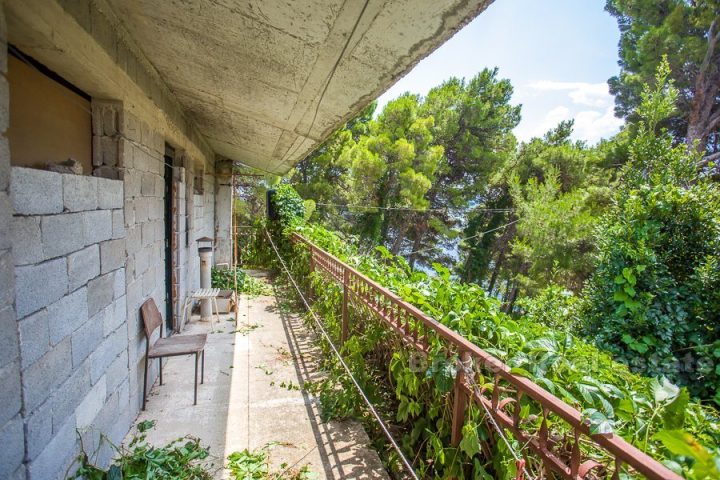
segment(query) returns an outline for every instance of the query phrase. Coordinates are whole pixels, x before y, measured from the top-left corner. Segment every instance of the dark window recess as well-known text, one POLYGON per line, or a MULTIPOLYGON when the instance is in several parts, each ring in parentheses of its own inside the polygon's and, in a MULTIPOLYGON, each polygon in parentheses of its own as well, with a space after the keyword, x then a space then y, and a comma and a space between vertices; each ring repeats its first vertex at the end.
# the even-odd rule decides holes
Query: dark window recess
POLYGON ((196 170, 193 183, 193 190, 195 195, 204 195, 204 169, 201 168, 196 170))

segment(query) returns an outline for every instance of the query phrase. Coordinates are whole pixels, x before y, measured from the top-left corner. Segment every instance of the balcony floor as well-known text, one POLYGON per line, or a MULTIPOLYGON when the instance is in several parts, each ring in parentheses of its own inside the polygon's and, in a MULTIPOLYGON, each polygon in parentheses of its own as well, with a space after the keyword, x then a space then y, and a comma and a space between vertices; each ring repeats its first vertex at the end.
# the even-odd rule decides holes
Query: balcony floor
MULTIPOLYGON (((215 333, 210 333, 210 324, 192 320, 184 333, 209 332, 205 363, 205 383, 198 386, 198 405, 192 406, 194 357, 176 357, 164 360, 163 385, 155 384, 148 397, 147 411, 141 412, 136 422, 155 420, 157 425, 148 432, 148 442, 158 447, 187 434, 199 437, 202 444, 209 447, 216 469, 215 478, 229 478, 229 472, 223 468, 224 459, 232 452, 260 448, 270 443, 275 443, 270 449, 271 471, 279 472, 282 463, 299 468, 306 465, 319 479, 385 479, 389 478, 361 425, 351 421, 321 423, 317 399, 302 390, 303 383, 323 375, 317 368, 318 351, 314 345, 311 334, 300 317, 282 311, 275 296, 247 297, 243 295, 240 302, 240 313, 237 329, 231 315, 221 315, 221 320, 215 324, 215 333)), ((136 432, 134 427, 125 442, 136 432)))

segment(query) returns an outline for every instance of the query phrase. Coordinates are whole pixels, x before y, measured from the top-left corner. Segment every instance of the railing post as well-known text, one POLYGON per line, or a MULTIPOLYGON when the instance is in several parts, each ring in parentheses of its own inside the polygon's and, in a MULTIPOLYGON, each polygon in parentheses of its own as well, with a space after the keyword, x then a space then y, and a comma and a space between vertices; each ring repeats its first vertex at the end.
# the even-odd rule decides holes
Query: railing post
MULTIPOLYGON (((460 368, 455 379, 454 394, 454 401, 452 417, 451 434, 451 442, 454 447, 457 447, 462 439, 462 429, 465 422, 465 417, 467 405, 467 396, 464 389, 464 385, 466 377, 464 369, 460 368)), ((461 353, 460 359, 463 365, 468 364, 471 357, 469 352, 465 351, 461 353)))
POLYGON ((308 296, 309 300, 313 301, 313 291, 312 284, 313 274, 315 270, 314 259, 315 247, 312 245, 310 245, 309 273, 309 277, 308 296))
POLYGON ((348 303, 349 275, 349 271, 347 268, 343 268, 343 289, 342 312, 341 342, 341 345, 347 341, 348 337, 349 328, 348 321, 348 303))

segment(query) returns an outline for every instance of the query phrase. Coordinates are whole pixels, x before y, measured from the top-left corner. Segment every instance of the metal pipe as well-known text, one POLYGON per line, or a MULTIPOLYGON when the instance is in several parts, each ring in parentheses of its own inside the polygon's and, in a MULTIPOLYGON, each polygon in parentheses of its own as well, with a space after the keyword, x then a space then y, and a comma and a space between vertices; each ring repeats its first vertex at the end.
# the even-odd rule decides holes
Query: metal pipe
MULTIPOLYGON (((211 277, 212 259, 213 251, 212 247, 202 247, 198 249, 200 257, 200 285, 201 289, 211 288, 211 277)), ((206 321, 211 320, 212 314, 212 307, 210 299, 203 299, 201 302, 201 320, 206 321)))

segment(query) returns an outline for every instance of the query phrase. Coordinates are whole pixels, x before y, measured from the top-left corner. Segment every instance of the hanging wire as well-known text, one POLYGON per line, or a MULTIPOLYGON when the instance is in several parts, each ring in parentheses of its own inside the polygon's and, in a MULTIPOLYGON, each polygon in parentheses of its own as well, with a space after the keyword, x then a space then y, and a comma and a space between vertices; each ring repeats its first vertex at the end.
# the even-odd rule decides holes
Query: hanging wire
POLYGON ((420 480, 413 468, 411 463, 406 457, 394 439, 388 428, 356 379, 329 335, 314 311, 311 307, 294 279, 267 229, 265 229, 265 233, 272 247, 286 274, 300 297, 306 308, 313 318, 318 328, 338 359, 352 382, 353 383, 387 438, 396 452, 399 456, 407 471, 413 479, 420 480))
MULTIPOLYGON (((503 229, 518 222, 521 219, 517 219, 510 222, 495 228, 470 236, 458 239, 458 242, 469 240, 478 237, 494 232, 498 230, 503 229)), ((445 248, 441 245, 436 245, 436 246, 420 249, 410 252, 404 255, 411 255, 422 252, 427 251, 436 250, 434 249, 445 248)))
MULTIPOLYGON (((336 204, 332 203, 316 202, 315 206, 328 206, 344 208, 354 208, 370 210, 402 211, 423 212, 442 212, 446 213, 450 210, 446 208, 436 208, 438 209, 429 208, 421 209, 423 208, 400 207, 386 207, 351 204, 336 204)), ((501 213, 510 213, 515 210, 511 208, 475 208, 474 211, 481 211, 501 213)))
MULTIPOLYGON (((533 478, 526 469, 525 464, 525 460, 522 455, 517 453, 510 442, 507 438, 502 429, 498 424, 488 408, 482 400, 478 402, 482 406, 490 423, 497 432, 514 458, 517 468, 523 472, 526 478, 531 479, 533 478)), ((482 393, 479 386, 475 380, 475 372, 472 368, 472 359, 468 359, 467 363, 457 358, 457 365, 463 370, 466 379, 472 388, 476 396, 482 397, 482 393)))

